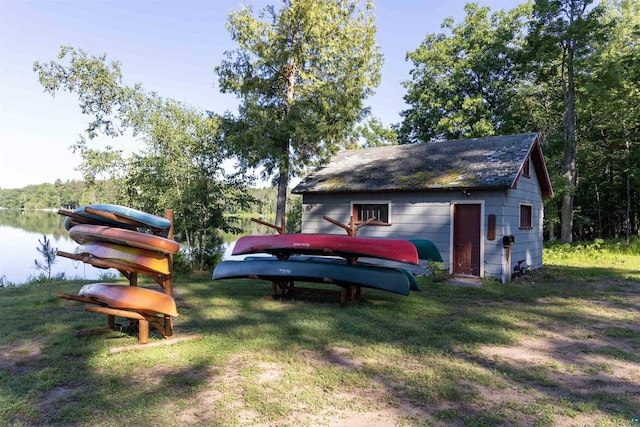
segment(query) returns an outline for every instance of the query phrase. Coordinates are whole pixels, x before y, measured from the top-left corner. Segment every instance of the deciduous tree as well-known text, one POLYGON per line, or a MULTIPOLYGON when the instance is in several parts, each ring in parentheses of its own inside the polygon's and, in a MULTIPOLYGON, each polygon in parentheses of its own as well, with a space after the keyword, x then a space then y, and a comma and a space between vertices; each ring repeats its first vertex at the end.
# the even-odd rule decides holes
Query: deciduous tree
POLYGON ((134 207, 161 215, 163 208, 174 208, 176 234, 198 253, 197 265, 204 267, 217 242, 216 229, 228 230, 233 228, 231 220, 223 214, 232 205, 249 203, 251 199, 245 190, 249 181, 242 175, 227 173, 222 165, 227 156, 220 139, 219 122, 204 112, 170 99, 164 99, 154 93, 146 93, 140 84, 131 87, 123 84, 120 66, 117 62, 106 63, 106 55, 92 56, 83 51, 68 47, 62 47, 57 61, 46 63, 35 62, 34 68, 45 90, 53 95, 59 90, 67 90, 78 95, 81 111, 92 118, 87 129, 73 148, 80 151, 83 159, 82 168, 88 181, 94 179, 101 173, 120 181, 123 200, 134 207), (142 149, 129 152, 109 146, 97 147, 90 143, 100 134, 116 138, 134 135, 142 144, 142 149))
POLYGON ((514 117, 514 104, 516 81, 513 73, 515 52, 523 42, 524 20, 528 17, 529 5, 525 4, 509 12, 500 11, 490 15, 489 7, 480 7, 476 2, 465 5, 466 16, 463 22, 456 25, 452 17, 447 19, 441 24, 449 33, 428 34, 417 50, 407 53, 407 59, 413 62, 414 67, 411 71, 411 80, 403 82, 408 92, 404 98, 410 108, 402 112, 403 121, 398 128, 401 143, 455 139, 510 133, 519 128, 520 124, 514 117))
POLYGON ((591 6, 593 0, 535 0, 528 36, 528 63, 533 65, 534 74, 537 81, 552 82, 551 78, 559 75, 558 84, 563 95, 562 138, 564 145, 563 172, 564 181, 561 212, 561 241, 572 242, 574 204, 577 176, 576 93, 576 75, 585 71, 583 64, 592 52, 593 44, 603 36, 603 26, 600 20, 601 8, 591 6))

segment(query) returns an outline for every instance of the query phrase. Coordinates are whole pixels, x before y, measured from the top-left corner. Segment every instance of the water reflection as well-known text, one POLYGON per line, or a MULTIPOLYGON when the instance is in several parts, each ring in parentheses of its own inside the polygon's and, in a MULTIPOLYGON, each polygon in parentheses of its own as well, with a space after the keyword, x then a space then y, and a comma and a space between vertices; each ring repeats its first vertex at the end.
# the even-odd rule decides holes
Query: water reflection
MULTIPOLYGON (((74 252, 77 244, 69 238, 66 230, 63 225, 63 217, 54 212, 45 211, 0 210, 0 282, 4 284, 17 284, 24 283, 42 273, 34 268, 35 259, 42 261, 41 255, 37 252, 38 242, 45 234, 51 242, 51 246, 61 251, 74 252)), ((52 276, 62 274, 69 279, 76 278, 94 281, 108 274, 114 276, 120 274, 115 270, 98 269, 80 262, 57 256, 52 268, 52 276)))

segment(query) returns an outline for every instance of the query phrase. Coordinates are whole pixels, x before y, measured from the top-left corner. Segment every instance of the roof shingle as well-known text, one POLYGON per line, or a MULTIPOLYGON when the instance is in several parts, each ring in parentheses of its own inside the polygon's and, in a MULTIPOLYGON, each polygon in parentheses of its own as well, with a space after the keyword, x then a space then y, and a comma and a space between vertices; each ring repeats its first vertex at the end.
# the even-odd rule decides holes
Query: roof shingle
POLYGON ((514 185, 525 160, 537 141, 537 133, 526 133, 514 135, 489 137, 432 143, 427 143, 391 146, 343 151, 332 157, 328 163, 309 175, 293 189, 293 193, 397 191, 419 191, 437 189, 472 188, 509 188, 514 185))

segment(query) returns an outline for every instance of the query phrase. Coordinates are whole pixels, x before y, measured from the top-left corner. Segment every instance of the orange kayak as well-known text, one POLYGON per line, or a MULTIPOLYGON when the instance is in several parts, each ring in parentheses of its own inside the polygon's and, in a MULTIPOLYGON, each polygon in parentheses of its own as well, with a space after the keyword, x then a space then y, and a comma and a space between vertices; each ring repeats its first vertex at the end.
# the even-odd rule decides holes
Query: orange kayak
POLYGON ((170 296, 163 293, 149 289, 136 286, 108 284, 106 283, 98 283, 85 285, 81 288, 78 295, 86 297, 96 301, 98 303, 104 304, 112 308, 134 310, 140 312, 151 314, 163 314, 173 316, 178 316, 175 300, 170 296))
POLYGON ((159 252, 165 254, 173 254, 177 253, 180 247, 178 243, 173 240, 159 236, 126 229, 112 227, 99 225, 82 224, 72 227, 69 231, 69 236, 78 243, 82 244, 94 242, 105 242, 134 247, 159 252))
POLYGON ((84 244, 78 246, 75 251, 76 254, 85 254, 97 258, 117 261, 136 266, 162 274, 170 274, 170 265, 169 256, 161 253, 144 249, 105 242, 92 242, 84 244))

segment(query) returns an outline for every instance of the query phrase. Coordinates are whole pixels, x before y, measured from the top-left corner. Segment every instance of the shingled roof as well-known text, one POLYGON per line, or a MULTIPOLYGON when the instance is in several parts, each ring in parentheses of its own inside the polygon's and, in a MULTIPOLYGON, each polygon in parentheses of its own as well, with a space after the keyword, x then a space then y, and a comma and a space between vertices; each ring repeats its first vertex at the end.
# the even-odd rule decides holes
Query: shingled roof
POLYGON ((451 189, 479 189, 488 188, 499 189, 514 188, 525 161, 531 155, 544 197, 553 197, 550 181, 536 132, 515 135, 478 138, 441 142, 390 146, 343 151, 332 157, 328 163, 309 175, 293 189, 293 193, 367 192, 382 191, 417 191, 451 189))

